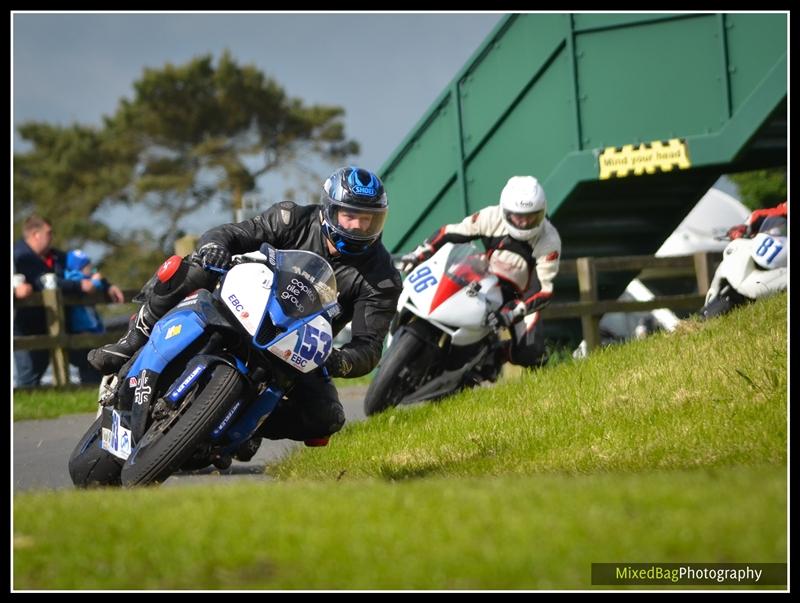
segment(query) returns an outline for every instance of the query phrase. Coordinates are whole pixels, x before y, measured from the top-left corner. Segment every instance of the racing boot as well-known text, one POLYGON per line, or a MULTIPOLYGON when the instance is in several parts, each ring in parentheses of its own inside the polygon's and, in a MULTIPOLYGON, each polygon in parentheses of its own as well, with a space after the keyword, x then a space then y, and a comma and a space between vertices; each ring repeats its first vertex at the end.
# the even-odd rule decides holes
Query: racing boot
POLYGON ((89 364, 102 374, 106 375, 115 373, 148 341, 152 328, 158 319, 149 307, 149 303, 145 303, 140 309, 138 313, 131 318, 128 330, 118 342, 106 345, 90 350, 87 356, 89 364))
POLYGON ((242 443, 237 449, 234 455, 236 459, 243 462, 247 462, 251 460, 258 450, 261 444, 262 438, 256 435, 242 443))

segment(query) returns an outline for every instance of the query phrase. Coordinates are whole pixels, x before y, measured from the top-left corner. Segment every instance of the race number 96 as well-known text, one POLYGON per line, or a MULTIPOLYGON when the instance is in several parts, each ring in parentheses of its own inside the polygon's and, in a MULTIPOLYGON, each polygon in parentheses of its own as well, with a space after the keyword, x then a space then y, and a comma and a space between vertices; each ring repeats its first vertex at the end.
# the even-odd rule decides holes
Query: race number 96
POLYGON ((418 270, 411 274, 408 279, 414 286, 414 290, 419 293, 425 290, 430 286, 438 283, 437 279, 431 272, 430 268, 427 266, 423 266, 418 270))

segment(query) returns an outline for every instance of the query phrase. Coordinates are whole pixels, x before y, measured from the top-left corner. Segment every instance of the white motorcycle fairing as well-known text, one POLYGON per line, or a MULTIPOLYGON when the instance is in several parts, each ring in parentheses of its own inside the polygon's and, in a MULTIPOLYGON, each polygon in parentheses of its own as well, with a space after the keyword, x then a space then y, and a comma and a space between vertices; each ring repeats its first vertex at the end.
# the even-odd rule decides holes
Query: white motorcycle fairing
POLYGON ((725 282, 740 294, 752 300, 768 296, 785 290, 787 285, 787 261, 788 251, 787 238, 771 236, 765 233, 760 233, 751 239, 736 239, 730 242, 723 252, 723 259, 715 274, 706 297, 706 305, 718 296, 725 282))
POLYGON ((227 306, 251 336, 255 336, 267 306, 274 277, 273 273, 266 265, 255 263, 249 263, 236 266, 230 270, 222 285, 221 296, 227 306), (261 286, 257 288, 252 287, 253 282, 259 282, 261 286))
POLYGON ((452 337, 452 345, 465 346, 477 342, 488 334, 491 329, 484 324, 487 313, 500 307, 502 303, 502 295, 498 285, 498 278, 492 274, 471 274, 473 278, 482 277, 468 286, 458 283, 446 271, 452 260, 451 253, 457 248, 451 243, 446 243, 431 258, 414 269, 404 281, 402 293, 398 301, 398 311, 406 309, 432 324, 452 337))

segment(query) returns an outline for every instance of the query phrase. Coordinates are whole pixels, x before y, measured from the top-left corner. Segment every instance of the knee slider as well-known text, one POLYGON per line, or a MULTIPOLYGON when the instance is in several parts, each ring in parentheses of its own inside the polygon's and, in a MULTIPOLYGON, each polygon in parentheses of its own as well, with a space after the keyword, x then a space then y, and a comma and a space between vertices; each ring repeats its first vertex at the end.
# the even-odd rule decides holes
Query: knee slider
POLYGON ((190 265, 186 260, 177 256, 173 256, 159 268, 157 281, 154 288, 154 293, 158 295, 165 295, 173 293, 179 288, 183 290, 189 271, 190 265))
POLYGON ((176 273, 181 268, 182 258, 177 255, 173 255, 164 262, 158 269, 157 274, 158 279, 161 283, 165 283, 171 280, 176 273))
POLYGON ((205 270, 184 258, 171 267, 172 274, 165 282, 158 278, 149 301, 154 312, 166 312, 190 293, 198 289, 213 289, 217 279, 217 275, 205 270))

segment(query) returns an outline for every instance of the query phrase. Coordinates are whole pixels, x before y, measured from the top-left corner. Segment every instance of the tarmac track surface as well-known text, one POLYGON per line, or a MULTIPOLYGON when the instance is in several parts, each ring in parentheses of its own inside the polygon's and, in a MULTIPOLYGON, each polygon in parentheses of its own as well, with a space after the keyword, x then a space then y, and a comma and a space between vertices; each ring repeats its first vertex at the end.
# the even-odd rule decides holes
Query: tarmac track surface
MULTIPOLYGON (((13 423, 13 492, 73 488, 67 467, 69 456, 77 443, 94 420, 94 413, 65 416, 49 420, 20 421, 13 423)), ((163 487, 203 483, 226 483, 239 479, 252 479, 270 480, 263 472, 267 464, 275 463, 303 443, 290 440, 270 440, 264 439, 256 455, 248 463, 234 461, 230 468, 222 471, 213 467, 190 473, 186 472, 175 474, 163 483, 163 487)), ((339 387, 340 399, 344 407, 347 423, 364 419, 363 400, 367 386, 339 387)))

